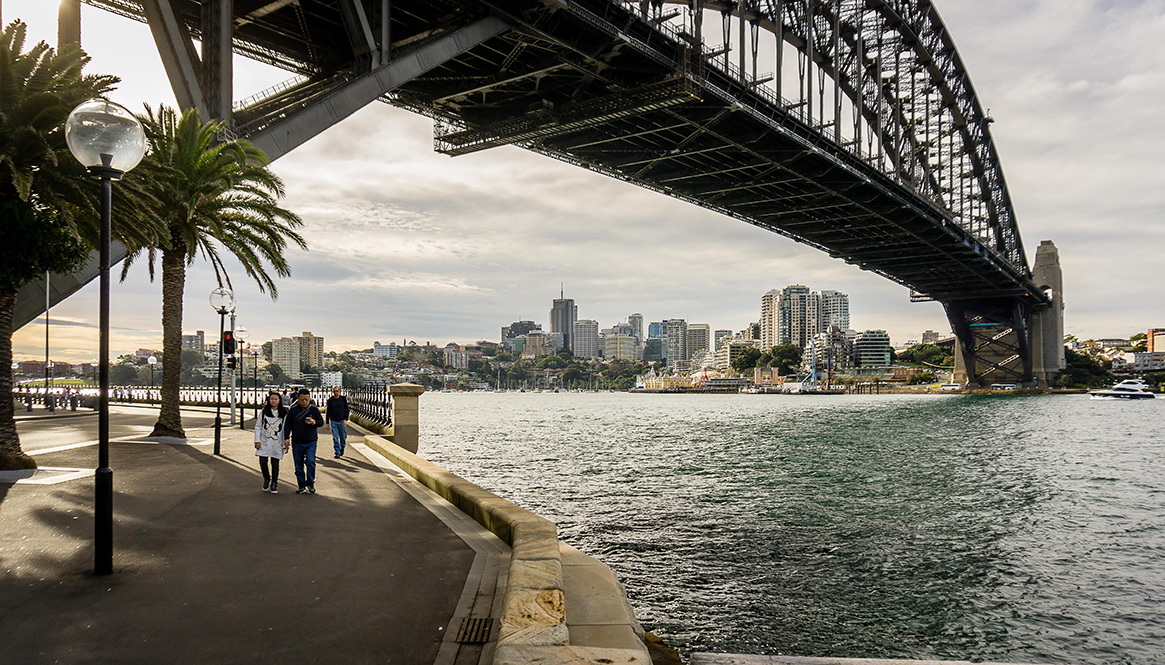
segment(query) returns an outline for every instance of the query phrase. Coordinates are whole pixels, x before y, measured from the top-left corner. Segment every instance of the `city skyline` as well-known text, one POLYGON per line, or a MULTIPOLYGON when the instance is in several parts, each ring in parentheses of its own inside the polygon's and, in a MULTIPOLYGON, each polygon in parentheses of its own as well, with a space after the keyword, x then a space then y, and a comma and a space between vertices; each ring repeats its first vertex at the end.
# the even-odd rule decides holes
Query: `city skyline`
MULTIPOLYGON (((894 340, 916 338, 925 330, 948 330, 941 305, 910 303, 907 289, 792 241, 671 199, 512 147, 451 159, 432 153, 430 120, 379 104, 369 107, 272 165, 289 189, 285 205, 303 217, 311 253, 291 253, 292 278, 280 281, 281 299, 273 304, 235 269, 240 321, 256 339, 270 339, 310 329, 327 338, 329 349, 365 348, 375 339, 466 343, 494 337, 499 324, 543 311, 562 280, 579 307, 578 317, 611 325, 637 310, 736 330, 757 319, 757 295, 792 283, 827 285, 850 295, 852 329, 885 328, 894 340)), ((1057 242, 1065 268, 1066 332, 1083 338, 1125 336, 1160 324, 1165 299, 1153 286, 1155 252, 1165 237, 1156 221, 1165 206, 1152 178, 1165 131, 1152 120, 1153 101, 1165 95, 1165 48, 1155 36, 1165 25, 1165 7, 1133 2, 1114 12, 1101 2, 1040 3, 961 0, 936 3, 987 106, 1030 258, 1042 238, 1057 242), (1104 52, 1079 46, 1099 38, 1115 45, 1104 52), (1121 274, 1126 287, 1111 290, 1110 274, 1121 274)), ((85 5, 82 17, 82 42, 93 57, 89 72, 118 74, 124 80, 112 98, 137 111, 143 102, 174 104, 147 27, 85 5)), ((160 284, 147 281, 145 268, 135 265, 126 284, 113 284, 113 355, 161 344, 160 284)), ((96 348, 96 287, 94 283, 53 309, 52 357, 87 362, 96 348)), ((205 297, 215 285, 205 262, 192 265, 186 291, 184 331, 214 330, 218 322, 205 297)), ((20 17, 30 24, 30 38, 55 42, 56 3, 10 0, 3 7, 6 22, 20 17)), ((237 57, 235 99, 285 80, 288 75, 237 57)), ((16 332, 13 348, 18 359, 44 358, 44 325, 35 323, 16 332)))

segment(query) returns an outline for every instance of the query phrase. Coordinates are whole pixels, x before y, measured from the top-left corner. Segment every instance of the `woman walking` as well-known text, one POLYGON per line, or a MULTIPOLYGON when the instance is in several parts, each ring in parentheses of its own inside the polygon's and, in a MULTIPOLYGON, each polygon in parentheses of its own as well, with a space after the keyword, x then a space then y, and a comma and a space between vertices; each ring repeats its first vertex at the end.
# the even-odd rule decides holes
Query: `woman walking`
POLYGON ((263 477, 263 491, 276 494, 279 469, 279 462, 289 448, 283 436, 284 423, 288 410, 281 402, 281 398, 278 392, 269 392, 266 403, 255 426, 255 447, 263 477), (267 466, 270 458, 270 472, 267 466))

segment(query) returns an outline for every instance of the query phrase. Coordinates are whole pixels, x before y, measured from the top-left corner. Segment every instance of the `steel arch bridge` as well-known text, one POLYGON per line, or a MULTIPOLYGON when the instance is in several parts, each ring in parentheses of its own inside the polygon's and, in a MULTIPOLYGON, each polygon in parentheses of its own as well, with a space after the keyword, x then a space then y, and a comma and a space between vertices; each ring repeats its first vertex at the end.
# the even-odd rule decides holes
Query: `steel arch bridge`
POLYGON ((1058 326, 1039 324, 1040 317, 1059 316, 1058 276, 1032 278, 987 115, 947 30, 929 0, 84 0, 88 3, 149 23, 179 103, 228 122, 233 135, 249 139, 276 159, 372 101, 386 102, 433 118, 436 151, 456 156, 502 145, 515 145, 705 207, 804 243, 906 286, 915 299, 942 302, 960 345, 959 361, 972 385, 1001 381, 1027 384, 1050 377, 1059 366, 1034 336, 1058 326), (233 53, 288 70, 292 80, 239 103, 231 95, 233 53))

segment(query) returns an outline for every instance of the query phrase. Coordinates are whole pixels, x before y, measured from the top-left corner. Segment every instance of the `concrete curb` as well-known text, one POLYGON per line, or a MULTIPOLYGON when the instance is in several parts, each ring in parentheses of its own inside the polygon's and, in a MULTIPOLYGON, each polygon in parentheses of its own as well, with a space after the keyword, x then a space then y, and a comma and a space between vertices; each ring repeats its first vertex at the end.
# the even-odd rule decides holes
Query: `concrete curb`
MULTIPOLYGON (((564 572, 556 526, 547 520, 465 480, 377 435, 365 436, 365 443, 434 492, 444 498, 511 546, 512 552, 500 618, 495 665, 524 665, 529 663, 585 665, 601 663, 623 663, 629 665, 652 665, 646 646, 639 642, 638 648, 611 648, 571 645, 568 626, 564 572)), ((609 594, 619 596, 628 615, 624 623, 642 632, 617 582, 610 585, 609 594)))

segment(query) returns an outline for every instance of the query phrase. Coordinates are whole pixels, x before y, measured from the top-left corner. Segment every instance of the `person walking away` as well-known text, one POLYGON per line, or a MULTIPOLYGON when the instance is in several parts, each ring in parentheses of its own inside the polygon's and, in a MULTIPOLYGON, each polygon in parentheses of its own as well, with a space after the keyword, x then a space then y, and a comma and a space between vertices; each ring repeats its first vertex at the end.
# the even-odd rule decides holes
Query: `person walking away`
POLYGON ((254 431, 256 455, 259 459, 260 468, 263 476, 263 490, 272 494, 277 493, 277 485, 280 461, 289 449, 287 444, 283 432, 288 409, 282 405, 280 393, 272 391, 268 394, 265 406, 256 422, 254 431), (267 466, 270 460, 270 472, 267 466))
POLYGON ((347 435, 346 424, 350 413, 346 396, 341 395, 341 390, 339 386, 333 386, 331 395, 326 402, 326 418, 330 424, 333 440, 335 458, 341 458, 345 452, 347 435))
POLYGON ((324 426, 324 419, 318 408, 311 404, 310 392, 305 388, 299 390, 296 404, 288 412, 285 420, 284 435, 285 443, 290 443, 298 485, 297 494, 315 493, 316 451, 318 436, 318 429, 324 426))

